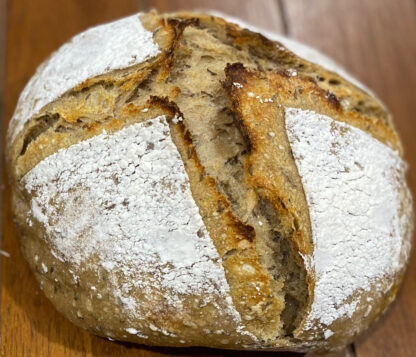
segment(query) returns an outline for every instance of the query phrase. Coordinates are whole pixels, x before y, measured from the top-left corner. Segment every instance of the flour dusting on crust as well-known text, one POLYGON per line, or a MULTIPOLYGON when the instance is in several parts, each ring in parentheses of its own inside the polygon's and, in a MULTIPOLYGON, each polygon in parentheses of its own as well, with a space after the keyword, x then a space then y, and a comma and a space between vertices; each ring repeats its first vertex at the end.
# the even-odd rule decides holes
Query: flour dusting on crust
POLYGON ((76 36, 70 41, 57 50, 54 54, 39 67, 22 92, 9 127, 9 142, 12 142, 28 120, 46 105, 77 85, 92 77, 104 74, 113 70, 125 68, 142 62, 158 54, 159 50, 157 45, 153 40, 152 33, 144 29, 138 14, 117 21, 92 28, 76 36))
POLYGON ((285 108, 286 127, 293 154, 301 177, 310 211, 314 248, 313 259, 306 262, 316 276, 313 304, 305 328, 321 328, 330 325, 338 319, 352 317, 360 298, 360 292, 376 289, 380 294, 387 292, 394 280, 395 274, 401 270, 409 252, 410 244, 406 239, 407 234, 404 230, 410 213, 400 209, 403 191, 410 197, 407 187, 402 185, 405 181, 405 165, 398 153, 361 130, 316 113, 293 108, 285 108))
POLYGON ((181 158, 171 139, 167 120, 163 116, 142 123, 134 124, 111 135, 104 133, 59 151, 43 160, 22 179, 25 189, 33 195, 27 221, 36 220, 44 225, 51 250, 56 258, 76 265, 80 269, 106 270, 116 299, 132 317, 145 316, 146 311, 141 311, 141 304, 130 293, 131 289, 140 289, 146 302, 151 300, 155 291, 160 291, 168 306, 176 311, 180 311, 183 296, 205 296, 206 303, 214 303, 220 297, 223 304, 218 313, 240 322, 240 316, 233 306, 221 261, 192 197, 188 180, 181 158))

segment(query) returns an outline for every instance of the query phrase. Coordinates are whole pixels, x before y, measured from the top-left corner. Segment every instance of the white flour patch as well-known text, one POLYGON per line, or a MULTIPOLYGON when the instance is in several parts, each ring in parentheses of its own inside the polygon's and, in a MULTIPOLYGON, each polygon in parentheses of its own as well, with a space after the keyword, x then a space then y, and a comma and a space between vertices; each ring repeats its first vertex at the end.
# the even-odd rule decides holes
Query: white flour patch
POLYGON ((306 261, 307 265, 316 275, 315 295, 306 328, 317 322, 327 326, 339 318, 351 317, 355 310, 360 297, 360 291, 368 291, 381 277, 386 282, 377 286, 380 294, 388 289, 395 273, 402 268, 401 255, 408 254, 409 246, 405 241, 406 232, 404 232, 403 217, 399 217, 401 202, 399 191, 405 181, 405 165, 398 153, 361 130, 316 113, 292 108, 286 108, 286 129, 298 170, 301 177, 310 212, 314 247, 313 259, 306 261))
POLYGON ((142 62, 158 54, 159 50, 157 45, 153 40, 152 33, 144 29, 138 14, 117 21, 91 28, 76 36, 72 40, 61 47, 47 60, 39 67, 22 92, 18 101, 16 109, 9 126, 9 141, 12 142, 16 136, 22 129, 25 123, 43 107, 58 98, 66 92, 89 78, 115 70, 125 68, 142 62))
POLYGON ((22 179, 25 189, 33 195, 28 220, 36 220, 44 225, 54 254, 58 259, 76 264, 78 269, 89 268, 108 271, 110 284, 115 298, 130 316, 139 317, 145 314, 137 300, 130 293, 131 289, 140 289, 144 300, 152 300, 155 291, 161 291, 168 306, 176 310, 181 308, 183 299, 191 294, 206 296, 206 303, 216 303, 220 296, 223 305, 219 310, 219 314, 240 321, 240 316, 233 306, 221 260, 213 244, 191 195, 189 183, 181 158, 171 139, 168 125, 164 116, 142 123, 134 124, 111 135, 105 133, 61 150, 43 160, 22 179), (92 266, 89 262, 91 258, 96 259, 92 266))

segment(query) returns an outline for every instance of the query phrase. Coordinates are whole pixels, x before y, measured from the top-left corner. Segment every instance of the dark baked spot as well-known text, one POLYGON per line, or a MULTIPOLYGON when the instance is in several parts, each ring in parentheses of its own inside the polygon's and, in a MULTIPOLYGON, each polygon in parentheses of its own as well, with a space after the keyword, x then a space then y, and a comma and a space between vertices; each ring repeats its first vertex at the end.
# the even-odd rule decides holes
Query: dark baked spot
POLYGON ((224 260, 228 260, 226 259, 232 256, 238 252, 237 249, 232 249, 228 251, 224 254, 223 253, 222 259, 224 260))
POLYGON ((338 85, 342 83, 337 79, 333 78, 329 80, 328 83, 332 85, 338 85))
POLYGON ((335 108, 340 109, 341 107, 340 103, 338 99, 335 94, 329 91, 328 91, 326 95, 327 96, 325 96, 329 103, 335 107, 335 108))
POLYGON ((249 225, 245 224, 236 218, 236 217, 233 216, 229 218, 231 222, 230 224, 234 226, 236 230, 240 233, 241 237, 248 240, 249 242, 253 242, 255 238, 255 231, 253 227, 249 225))

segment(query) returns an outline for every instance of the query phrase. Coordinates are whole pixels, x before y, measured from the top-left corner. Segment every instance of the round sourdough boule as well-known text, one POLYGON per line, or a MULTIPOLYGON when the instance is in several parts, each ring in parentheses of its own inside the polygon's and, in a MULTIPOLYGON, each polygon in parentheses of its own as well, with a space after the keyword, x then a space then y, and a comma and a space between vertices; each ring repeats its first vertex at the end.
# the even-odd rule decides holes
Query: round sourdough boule
POLYGON ((152 13, 133 16, 88 30, 72 39, 41 65, 22 93, 9 127, 7 155, 13 202, 23 252, 46 295, 58 310, 79 326, 106 338, 152 345, 307 351, 337 349, 352 341, 385 311, 396 295, 409 256, 413 224, 412 201, 406 182, 402 147, 388 111, 370 92, 313 50, 283 38, 279 43, 214 16, 188 13, 162 15, 152 13), (330 71, 312 62, 322 62, 330 71))

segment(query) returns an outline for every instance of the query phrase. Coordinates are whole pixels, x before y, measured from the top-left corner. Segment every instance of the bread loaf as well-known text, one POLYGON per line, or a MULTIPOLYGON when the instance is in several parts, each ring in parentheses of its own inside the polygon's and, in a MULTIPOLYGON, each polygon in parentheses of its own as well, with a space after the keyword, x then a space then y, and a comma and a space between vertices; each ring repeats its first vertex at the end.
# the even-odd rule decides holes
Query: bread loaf
POLYGON ((402 147, 388 110, 370 91, 325 59, 323 68, 315 62, 324 58, 312 51, 306 48, 287 40, 276 41, 215 16, 191 13, 163 14, 153 13, 135 15, 85 31, 60 48, 37 71, 23 91, 9 127, 7 157, 15 214, 23 253, 45 293, 59 311, 77 325, 103 337, 149 345, 304 351, 337 349, 349 343, 384 312, 397 293, 409 255, 413 224, 412 200, 406 181, 402 147))

